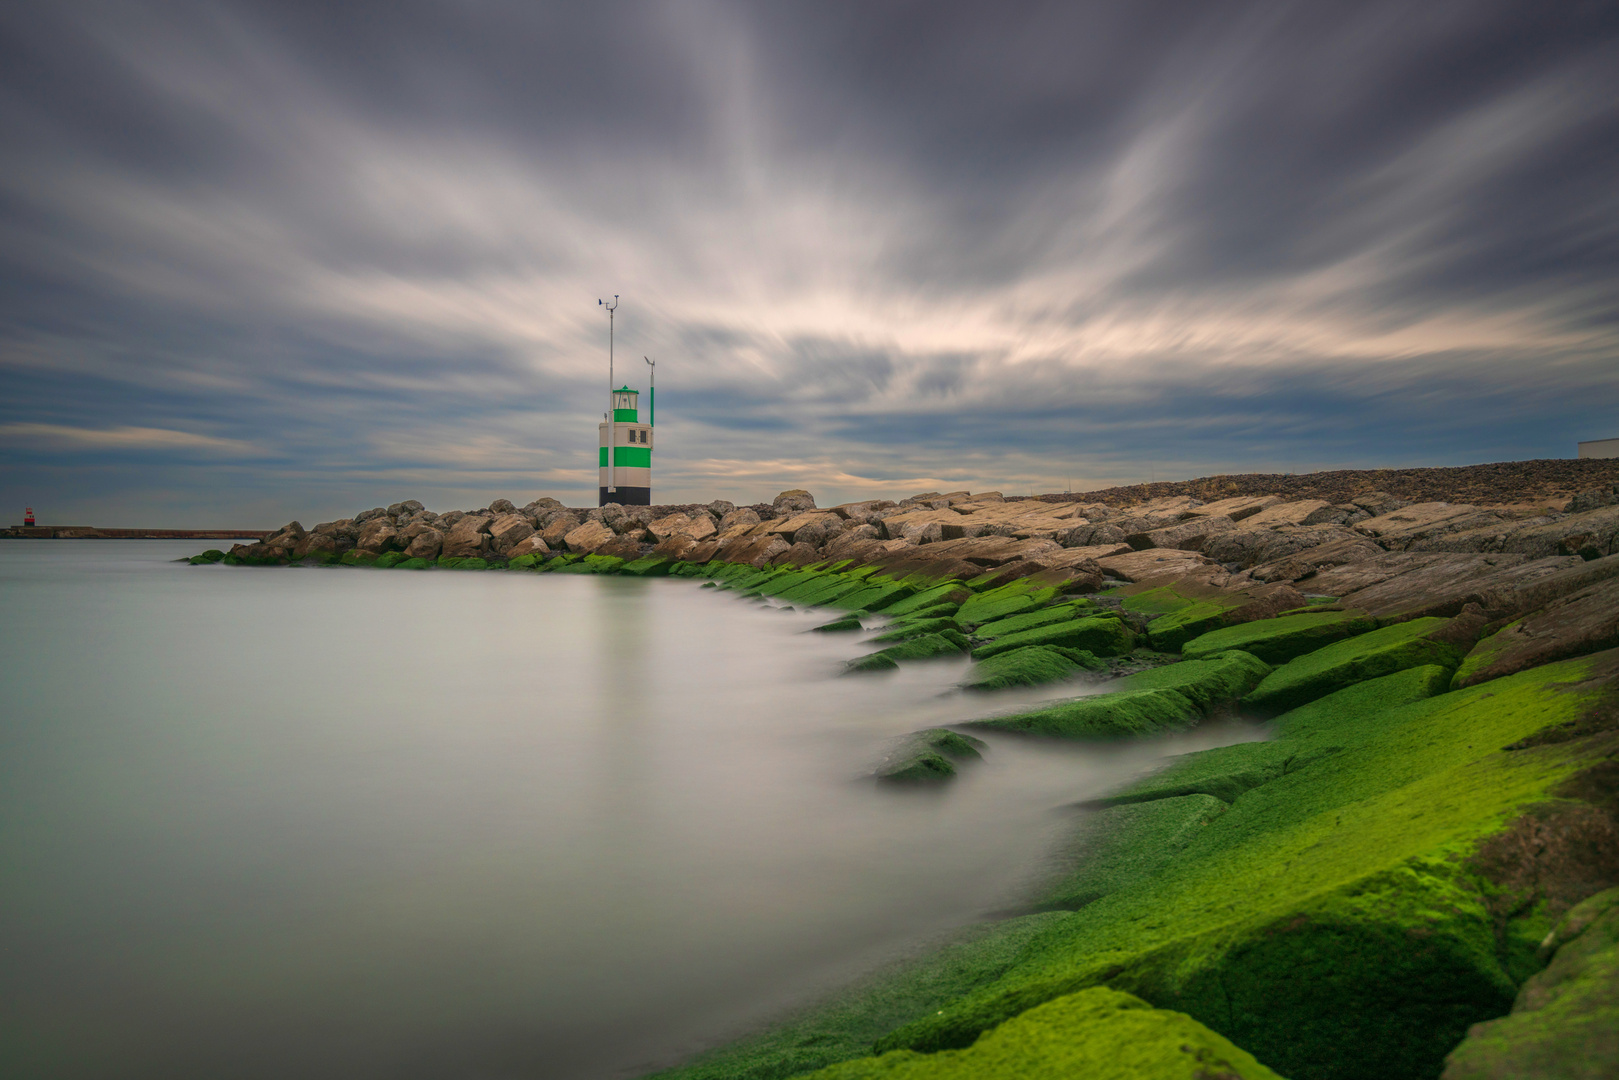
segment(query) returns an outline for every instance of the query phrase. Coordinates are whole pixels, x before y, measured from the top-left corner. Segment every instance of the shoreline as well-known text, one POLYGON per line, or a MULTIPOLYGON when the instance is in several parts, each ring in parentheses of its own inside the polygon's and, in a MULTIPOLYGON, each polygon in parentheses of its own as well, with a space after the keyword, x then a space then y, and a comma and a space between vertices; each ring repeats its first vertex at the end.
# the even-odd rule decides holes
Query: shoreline
POLYGON ((296 522, 262 541, 191 561, 676 576, 793 606, 829 609, 823 632, 859 629, 868 615, 888 621, 852 673, 968 653, 985 694, 984 719, 918 733, 884 765, 893 783, 946 783, 958 768, 981 768, 969 733, 985 729, 1047 739, 1119 739, 1182 730, 1232 712, 1271 720, 1278 737, 1194 753, 1084 808, 1068 871, 1031 900, 1032 913, 986 920, 935 952, 875 975, 788 1019, 657 1075, 668 1078, 1066 1076, 1131 1054, 1154 1063, 1139 1075, 1190 1075, 1206 1061, 1242 1078, 1478 1077, 1611 1051, 1589 1040, 1593 1024, 1619 1030, 1600 984, 1575 984, 1571 1007, 1547 1010, 1545 985, 1566 982, 1583 949, 1619 953, 1619 485, 1572 493, 1559 505, 1415 503, 1375 490, 1339 503, 1274 495, 1164 496, 1128 505, 951 492, 817 509, 806 491, 784 491, 770 507, 602 508, 580 514, 550 500, 435 516, 409 501, 305 532, 296 522), (1059 681, 1113 675, 1100 693, 1007 714, 994 711, 993 688, 1059 681))

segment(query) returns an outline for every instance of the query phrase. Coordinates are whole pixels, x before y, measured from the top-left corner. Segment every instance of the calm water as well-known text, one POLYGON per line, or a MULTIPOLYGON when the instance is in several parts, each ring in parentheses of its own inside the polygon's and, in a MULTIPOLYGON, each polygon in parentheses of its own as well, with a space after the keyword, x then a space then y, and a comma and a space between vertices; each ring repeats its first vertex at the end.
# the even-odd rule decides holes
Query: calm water
POLYGON ((940 792, 886 791, 860 778, 893 736, 984 713, 986 702, 950 693, 964 662, 920 664, 892 676, 838 678, 841 662, 864 650, 857 637, 805 633, 828 614, 790 612, 683 581, 478 573, 192 567, 168 561, 206 546, 195 542, 0 541, 0 635, 0 1072, 15 1077, 615 1077, 670 1063, 936 934, 1017 902, 1068 821, 1052 808, 1105 791, 1172 753, 1253 735, 1230 729, 1111 751, 993 740, 988 760, 940 792))

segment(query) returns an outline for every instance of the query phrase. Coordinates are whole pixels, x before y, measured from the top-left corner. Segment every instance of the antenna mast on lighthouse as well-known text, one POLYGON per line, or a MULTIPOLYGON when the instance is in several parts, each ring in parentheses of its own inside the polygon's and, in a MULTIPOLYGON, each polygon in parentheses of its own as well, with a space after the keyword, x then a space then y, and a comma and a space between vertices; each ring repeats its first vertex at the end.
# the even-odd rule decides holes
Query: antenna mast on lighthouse
POLYGON ((609 345, 609 409, 607 413, 608 429, 607 455, 608 473, 607 492, 616 493, 614 462, 614 449, 616 445, 616 437, 615 412, 613 399, 614 393, 613 351, 614 313, 619 305, 619 295, 615 294, 614 303, 610 305, 599 299, 599 306, 603 307, 609 315, 610 326, 609 345))

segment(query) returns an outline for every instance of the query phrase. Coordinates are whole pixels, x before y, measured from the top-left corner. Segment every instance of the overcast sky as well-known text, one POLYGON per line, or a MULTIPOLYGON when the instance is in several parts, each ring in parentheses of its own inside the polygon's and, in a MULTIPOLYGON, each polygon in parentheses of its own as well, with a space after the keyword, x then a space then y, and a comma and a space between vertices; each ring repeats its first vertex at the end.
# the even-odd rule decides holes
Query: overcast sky
POLYGON ((412 496, 439 510, 548 495, 594 505, 596 424, 607 402, 607 320, 596 300, 618 294, 618 379, 645 388, 645 354, 660 362, 655 501, 757 500, 799 485, 830 501, 961 487, 1025 493, 1231 472, 1449 464, 1574 455, 1576 440, 1619 435, 1619 6, 1601 3, 741 3, 11 3, 0 16, 0 518, 108 525, 263 526, 328 519, 412 496))

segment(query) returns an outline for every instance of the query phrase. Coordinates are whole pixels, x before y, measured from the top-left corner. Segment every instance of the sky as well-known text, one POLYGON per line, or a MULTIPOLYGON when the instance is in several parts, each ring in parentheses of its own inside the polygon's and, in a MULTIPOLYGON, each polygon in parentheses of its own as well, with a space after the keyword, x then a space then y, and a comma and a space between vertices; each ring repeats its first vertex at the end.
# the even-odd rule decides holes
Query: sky
POLYGON ((833 502, 958 488, 1024 494, 1228 473, 1435 465, 1574 456, 1577 440, 1619 436, 1619 11, 1613 3, 1190 2, 434 3, 61 3, 0 6, 0 525, 33 506, 43 523, 253 528, 327 520, 411 497, 439 510, 550 496, 594 506, 596 429, 608 391, 608 318, 597 301, 615 296, 615 380, 645 390, 648 355, 659 364, 654 502, 757 501, 794 486, 833 502))

